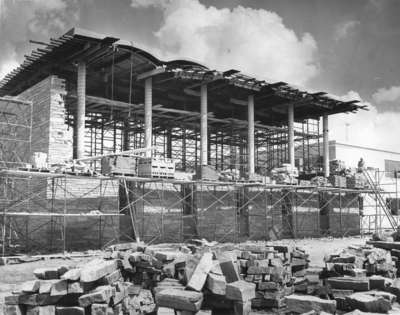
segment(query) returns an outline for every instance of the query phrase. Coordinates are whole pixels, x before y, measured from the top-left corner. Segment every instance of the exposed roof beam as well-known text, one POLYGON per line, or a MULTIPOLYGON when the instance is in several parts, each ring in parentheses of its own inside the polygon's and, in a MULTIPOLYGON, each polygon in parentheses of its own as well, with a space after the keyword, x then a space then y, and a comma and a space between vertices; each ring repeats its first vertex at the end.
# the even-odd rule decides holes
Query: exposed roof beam
POLYGON ((150 77, 154 76, 158 74, 164 73, 166 69, 165 70, 165 66, 160 66, 162 67, 156 67, 155 69, 145 72, 141 74, 137 75, 137 80, 142 80, 147 78, 150 77))

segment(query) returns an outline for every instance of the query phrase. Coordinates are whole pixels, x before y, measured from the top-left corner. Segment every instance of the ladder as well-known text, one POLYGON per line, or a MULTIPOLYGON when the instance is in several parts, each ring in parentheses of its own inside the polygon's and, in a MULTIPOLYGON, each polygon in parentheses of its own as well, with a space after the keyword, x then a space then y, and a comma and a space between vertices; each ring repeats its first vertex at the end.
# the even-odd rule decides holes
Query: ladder
POLYGON ((393 216, 390 209, 389 209, 383 196, 380 191, 380 188, 377 182, 376 184, 373 179, 369 173, 365 170, 363 170, 363 174, 367 180, 369 186, 373 192, 375 196, 376 200, 379 205, 383 210, 386 217, 387 217, 390 224, 393 229, 396 230, 398 226, 396 220, 393 216))

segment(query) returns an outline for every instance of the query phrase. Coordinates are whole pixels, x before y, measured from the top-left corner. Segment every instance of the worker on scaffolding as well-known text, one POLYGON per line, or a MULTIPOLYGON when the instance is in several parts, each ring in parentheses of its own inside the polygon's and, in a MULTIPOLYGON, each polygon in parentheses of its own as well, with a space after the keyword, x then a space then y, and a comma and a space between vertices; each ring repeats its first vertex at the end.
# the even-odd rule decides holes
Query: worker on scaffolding
POLYGON ((361 157, 359 161, 358 162, 358 170, 356 170, 360 173, 362 173, 365 169, 365 163, 362 157, 361 157))

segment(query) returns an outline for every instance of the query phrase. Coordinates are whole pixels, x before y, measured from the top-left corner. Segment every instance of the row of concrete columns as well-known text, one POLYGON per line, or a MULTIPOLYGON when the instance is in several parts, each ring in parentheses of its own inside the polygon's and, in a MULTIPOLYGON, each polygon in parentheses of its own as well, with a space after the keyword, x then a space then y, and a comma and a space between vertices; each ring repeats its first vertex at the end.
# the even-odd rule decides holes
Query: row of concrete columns
MULTIPOLYGON (((76 136, 76 156, 79 159, 84 157, 84 138, 85 124, 86 66, 84 62, 78 62, 77 87, 76 136)), ((208 107, 207 84, 202 84, 200 91, 200 146, 201 150, 200 159, 200 164, 204 166, 208 164, 208 125, 207 123, 208 107)), ((150 77, 145 79, 144 90, 145 99, 144 100, 144 147, 149 149, 146 153, 146 157, 151 157, 152 135, 152 78, 150 77)), ((254 96, 250 95, 247 100, 248 118, 247 150, 248 154, 248 172, 251 177, 255 172, 255 147, 254 136, 255 132, 254 119, 254 96)), ((295 167, 294 123, 294 103, 288 104, 288 147, 289 163, 295 167)), ((325 177, 329 177, 329 158, 328 115, 323 115, 323 168, 325 177)))

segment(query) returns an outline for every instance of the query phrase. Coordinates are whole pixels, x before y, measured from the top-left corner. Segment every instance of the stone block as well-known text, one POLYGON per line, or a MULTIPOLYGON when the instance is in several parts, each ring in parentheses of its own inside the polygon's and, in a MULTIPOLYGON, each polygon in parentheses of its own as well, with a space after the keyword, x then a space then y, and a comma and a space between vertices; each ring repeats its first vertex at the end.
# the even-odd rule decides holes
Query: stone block
POLYGON ((255 291, 256 285, 253 283, 251 283, 241 280, 235 282, 229 283, 226 286, 226 298, 231 300, 244 302, 249 300, 255 297, 255 291))
POLYGON ((172 289, 166 289, 157 293, 155 297, 157 305, 163 307, 167 307, 176 309, 181 310, 193 311, 197 311, 200 309, 203 299, 203 294, 199 292, 182 290, 172 289))
POLYGON ((336 311, 336 301, 332 300, 326 300, 313 296, 303 295, 299 295, 293 294, 285 298, 285 302, 287 306, 288 311, 296 313, 305 313, 314 310, 319 311, 317 312, 323 311, 334 314, 336 311))
POLYGON ((385 298, 381 297, 374 296, 360 292, 358 292, 346 297, 346 300, 351 308, 352 309, 357 309, 365 312, 369 312, 386 313, 392 308, 390 301, 386 300, 385 298))
POLYGON ((72 281, 78 281, 80 278, 80 274, 81 270, 78 268, 74 268, 69 270, 62 275, 61 276, 60 278, 65 280, 72 281))
POLYGON ((110 260, 108 261, 100 259, 95 259, 97 260, 92 261, 87 264, 81 269, 80 276, 80 281, 83 282, 93 282, 98 280, 109 274, 113 273, 117 268, 117 261, 115 260, 110 260))
POLYGON ((71 282, 67 284, 67 293, 70 294, 81 294, 85 293, 85 289, 83 284, 79 282, 71 282))
POLYGON ((202 256, 192 274, 187 284, 187 287, 196 291, 201 291, 206 281, 208 274, 213 266, 212 255, 213 257, 212 253, 207 252, 202 255, 202 256))
POLYGON ((27 310, 26 315, 55 315, 55 306, 53 305, 48 305, 46 306, 28 306, 27 310))
POLYGON ((226 291, 226 281, 225 276, 217 274, 209 273, 206 282, 206 287, 214 294, 221 295, 225 295, 226 291))
POLYGON ((106 304, 92 304, 91 307, 91 315, 114 315, 113 309, 106 304))
POLYGON ((246 315, 250 314, 252 302, 249 300, 244 302, 238 301, 234 301, 233 306, 233 315, 246 315))
POLYGON ((68 294, 67 289, 68 285, 66 280, 58 279, 54 279, 52 280, 44 280, 40 281, 40 284, 39 293, 48 293, 52 296, 60 296, 68 294))
POLYGON ((326 280, 333 290, 334 289, 350 290, 359 291, 366 291, 370 290, 369 283, 369 279, 367 278, 344 277, 331 277, 333 278, 329 278, 326 280))
POLYGON ((99 283, 103 285, 109 285, 113 284, 122 279, 122 277, 121 273, 119 269, 118 269, 113 272, 109 274, 104 276, 104 277, 99 280, 99 283))
POLYGON ((222 272, 226 279, 226 282, 229 283, 234 282, 240 280, 239 271, 238 273, 237 267, 233 260, 231 256, 225 253, 218 253, 217 258, 220 263, 220 265, 222 272))
POLYGON ((27 281, 21 284, 20 287, 20 291, 27 293, 35 293, 39 291, 40 285, 40 281, 38 280, 33 280, 31 281, 27 281))
POLYGON ((85 315, 85 309, 81 307, 76 306, 66 307, 57 306, 56 309, 56 315, 85 315))
POLYGON ((4 315, 24 315, 26 311, 24 307, 20 305, 4 305, 3 312, 4 310, 4 315))
POLYGON ((116 289, 110 286, 99 286, 94 290, 87 294, 83 295, 79 298, 79 305, 82 307, 86 307, 92 304, 97 303, 107 303, 107 305, 110 301, 111 297, 113 297, 116 289))
POLYGON ((58 268, 56 267, 49 268, 51 267, 47 268, 38 268, 33 271, 34 275, 39 279, 44 280, 58 279, 59 277, 59 275, 58 268))

